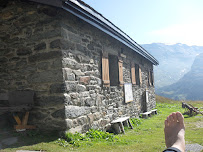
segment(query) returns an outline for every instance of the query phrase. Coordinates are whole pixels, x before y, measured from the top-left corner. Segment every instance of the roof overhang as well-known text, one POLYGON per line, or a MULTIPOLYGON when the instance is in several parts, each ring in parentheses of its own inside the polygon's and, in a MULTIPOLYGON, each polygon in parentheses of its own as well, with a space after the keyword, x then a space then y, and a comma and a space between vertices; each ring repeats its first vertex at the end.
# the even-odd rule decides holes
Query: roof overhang
POLYGON ((116 39, 136 52, 148 60, 155 65, 157 65, 159 64, 158 60, 157 60, 142 47, 138 44, 125 33, 104 17, 92 8, 83 2, 79 0, 54 0, 29 0, 36 2, 53 6, 62 8, 67 11, 80 18, 90 24, 94 26, 107 34, 116 39))

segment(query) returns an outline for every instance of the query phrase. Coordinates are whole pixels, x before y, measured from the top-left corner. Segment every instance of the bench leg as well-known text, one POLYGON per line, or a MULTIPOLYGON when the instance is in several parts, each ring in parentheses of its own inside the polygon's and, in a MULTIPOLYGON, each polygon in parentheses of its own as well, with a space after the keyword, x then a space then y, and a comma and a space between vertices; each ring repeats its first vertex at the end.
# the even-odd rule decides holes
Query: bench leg
POLYGON ((16 121, 18 125, 21 125, 22 123, 19 117, 16 113, 13 113, 13 116, 16 121))
POLYGON ((20 130, 23 129, 34 129, 37 127, 33 125, 27 125, 28 120, 29 116, 29 112, 26 112, 22 120, 22 123, 19 117, 15 112, 13 115, 13 116, 17 123, 17 125, 14 125, 14 129, 20 130))
POLYGON ((29 114, 29 112, 26 112, 25 116, 24 116, 22 121, 22 125, 27 125, 29 114))
POLYGON ((123 133, 124 135, 125 133, 124 127, 122 122, 119 122, 119 124, 120 128, 123 133))
POLYGON ((133 128, 133 127, 129 119, 127 120, 129 125, 132 130, 133 128))

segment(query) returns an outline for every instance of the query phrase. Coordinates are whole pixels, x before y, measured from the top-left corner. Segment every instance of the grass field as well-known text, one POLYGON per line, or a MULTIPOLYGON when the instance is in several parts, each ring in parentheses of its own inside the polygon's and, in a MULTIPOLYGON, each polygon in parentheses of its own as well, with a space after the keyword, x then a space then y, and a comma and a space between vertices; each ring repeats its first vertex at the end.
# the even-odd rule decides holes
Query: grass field
MULTIPOLYGON (((20 146, 24 145, 20 142, 19 145, 15 145, 16 148, 8 148, 1 151, 7 152, 19 150, 41 150, 51 152, 79 151, 86 152, 102 152, 106 151, 117 152, 117 151, 122 152, 130 151, 139 152, 150 152, 154 151, 159 152, 163 151, 165 148, 163 128, 164 128, 164 121, 167 116, 172 112, 177 111, 184 113, 185 109, 181 108, 181 102, 172 100, 165 98, 157 96, 157 104, 158 114, 148 119, 142 119, 140 125, 134 127, 134 129, 127 129, 125 135, 121 134, 115 136, 116 139, 113 141, 100 140, 94 141, 80 141, 80 146, 76 147, 69 144, 67 144, 67 147, 60 146, 59 144, 56 144, 57 137, 50 135, 50 136, 39 134, 32 133, 28 136, 18 137, 25 142, 23 143, 30 146, 20 146)), ((184 115, 185 119, 186 131, 186 144, 197 143, 203 146, 203 116, 199 114, 195 116, 189 117, 188 115, 184 115)), ((194 101, 190 102, 193 106, 200 108, 203 107, 203 101, 194 101)))

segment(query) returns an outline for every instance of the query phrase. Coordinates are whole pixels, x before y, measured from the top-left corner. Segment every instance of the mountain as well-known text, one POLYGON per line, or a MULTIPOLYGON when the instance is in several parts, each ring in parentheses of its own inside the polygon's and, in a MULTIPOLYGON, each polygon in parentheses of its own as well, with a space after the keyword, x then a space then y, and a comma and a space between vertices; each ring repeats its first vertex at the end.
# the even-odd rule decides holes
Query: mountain
POLYGON ((187 73, 179 80, 175 83, 171 85, 163 87, 164 88, 157 89, 157 93, 162 96, 168 97, 177 100, 203 100, 203 53, 200 53, 195 59, 193 64, 192 65, 191 70, 187 73))
POLYGON ((180 79, 191 69, 191 65, 192 65, 195 58, 198 54, 203 53, 203 46, 189 46, 185 44, 178 43, 173 45, 170 45, 162 43, 154 43, 150 44, 143 44, 142 47, 144 48, 151 54, 159 61, 159 65, 155 67, 154 72, 155 70, 155 81, 156 91, 165 86, 171 85, 172 84, 176 82, 180 79))

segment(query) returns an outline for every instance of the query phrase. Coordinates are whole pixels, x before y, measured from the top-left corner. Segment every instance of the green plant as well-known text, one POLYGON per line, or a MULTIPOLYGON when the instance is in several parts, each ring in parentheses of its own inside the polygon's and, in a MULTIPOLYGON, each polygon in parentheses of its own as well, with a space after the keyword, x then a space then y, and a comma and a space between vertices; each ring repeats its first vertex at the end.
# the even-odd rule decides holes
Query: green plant
POLYGON ((65 139, 68 143, 73 145, 74 146, 79 147, 80 145, 80 141, 83 141, 81 140, 86 141, 89 139, 84 135, 79 133, 71 134, 73 133, 66 133, 65 135, 65 139))
POLYGON ((97 130, 91 129, 86 133, 86 137, 87 137, 94 140, 99 140, 104 139, 108 141, 114 141, 114 135, 110 133, 101 131, 102 130, 97 130))
MULTIPOLYGON (((75 134, 70 133, 66 133, 64 139, 59 138, 56 142, 57 143, 62 146, 65 147, 72 145, 72 146, 77 147, 81 146, 82 145, 84 141, 89 141, 88 143, 88 145, 92 145, 89 143, 92 141, 99 141, 103 140, 110 141, 114 141, 114 139, 116 139, 113 134, 99 130, 90 129, 86 134, 75 133, 75 134)), ((87 146, 87 143, 85 143, 86 144, 87 146)))
POLYGON ((130 120, 133 125, 134 126, 138 126, 142 124, 142 120, 139 118, 131 118, 130 120))
POLYGON ((64 139, 58 138, 55 143, 59 144, 61 146, 65 147, 69 147, 70 144, 64 139))

